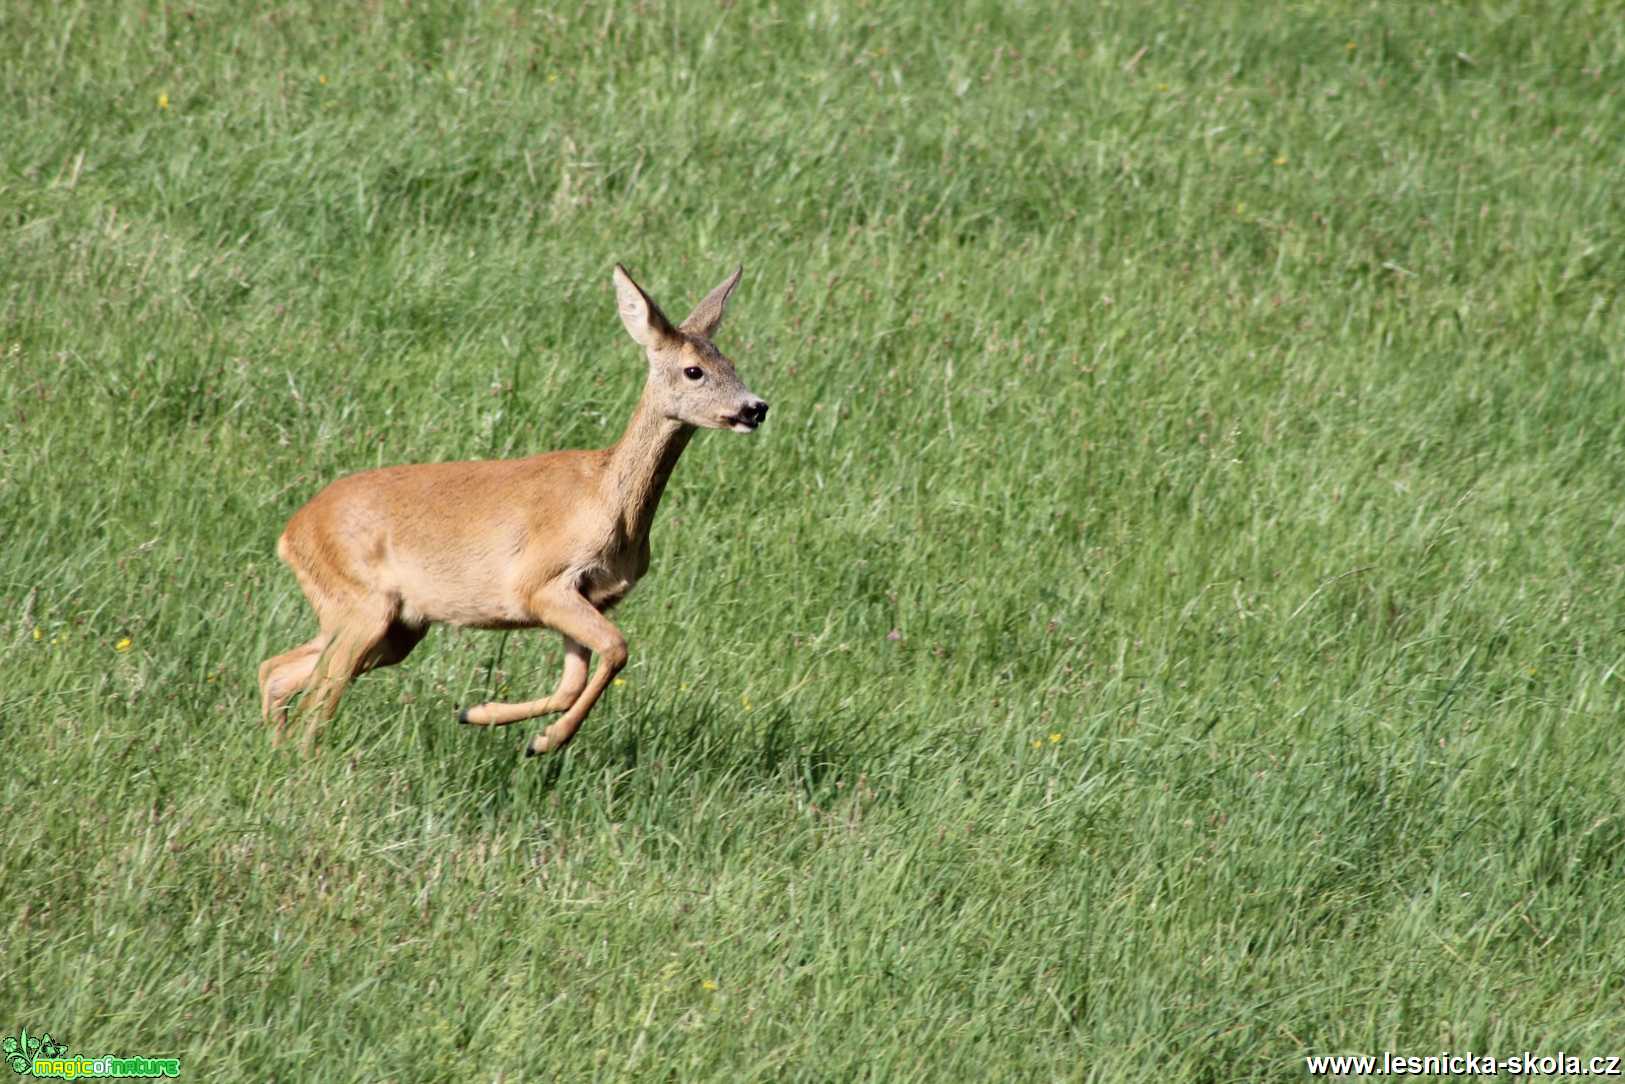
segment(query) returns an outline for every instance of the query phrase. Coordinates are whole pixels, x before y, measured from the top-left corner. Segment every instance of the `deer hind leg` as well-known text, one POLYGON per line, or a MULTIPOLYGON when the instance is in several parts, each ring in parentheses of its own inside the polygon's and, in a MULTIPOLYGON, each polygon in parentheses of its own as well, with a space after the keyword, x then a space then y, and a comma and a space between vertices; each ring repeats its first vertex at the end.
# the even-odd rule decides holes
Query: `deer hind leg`
MULTIPOLYGON (((288 701, 307 687, 316 671, 323 652, 333 637, 324 632, 298 648, 268 660, 260 667, 260 682, 262 694, 262 713, 268 723, 274 723, 273 747, 279 746, 285 737, 288 719, 288 701)), ((395 621, 390 625, 383 639, 359 661, 354 677, 369 670, 393 665, 403 660, 423 638, 428 629, 422 626, 411 626, 395 621)))
MULTIPOLYGON (((259 680, 262 696, 262 716, 268 725, 274 725, 273 747, 280 745, 285 736, 288 718, 288 702, 306 688, 315 672, 322 654, 332 637, 330 633, 322 633, 306 643, 285 653, 266 660, 260 667, 259 680)), ((424 636, 428 628, 406 625, 397 621, 391 624, 383 640, 361 662, 358 673, 395 664, 403 660, 424 636)))
POLYGON ((267 724, 274 726, 272 741, 274 747, 283 741, 288 716, 287 705, 289 700, 305 688, 329 639, 326 634, 319 634, 308 642, 287 652, 265 660, 259 670, 259 683, 262 695, 262 716, 267 724))
POLYGON ((321 724, 332 717, 344 692, 354 678, 371 669, 399 661, 422 637, 423 629, 402 625, 397 622, 399 603, 392 600, 382 605, 375 604, 350 612, 332 629, 327 643, 314 663, 299 710, 307 720, 300 751, 309 754, 321 724))
POLYGON ((458 712, 458 722, 474 726, 501 726, 542 715, 565 711, 574 704, 587 684, 588 667, 590 652, 586 646, 564 634, 565 655, 563 669, 559 682, 553 693, 546 698, 520 703, 507 703, 487 702, 458 712))

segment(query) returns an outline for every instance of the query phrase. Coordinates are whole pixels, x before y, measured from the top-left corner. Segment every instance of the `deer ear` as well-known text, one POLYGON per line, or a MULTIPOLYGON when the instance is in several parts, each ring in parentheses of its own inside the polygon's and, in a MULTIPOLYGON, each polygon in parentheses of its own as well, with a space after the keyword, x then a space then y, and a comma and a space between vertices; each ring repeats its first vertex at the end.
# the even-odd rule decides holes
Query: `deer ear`
POLYGON ((680 326, 683 331, 706 338, 712 338, 722 321, 727 301, 742 277, 742 265, 730 277, 710 292, 695 308, 680 326))
POLYGON ((622 321, 631 338, 646 349, 655 349, 675 338, 676 334, 669 321, 650 297, 637 284, 620 264, 615 264, 613 275, 618 309, 622 321))

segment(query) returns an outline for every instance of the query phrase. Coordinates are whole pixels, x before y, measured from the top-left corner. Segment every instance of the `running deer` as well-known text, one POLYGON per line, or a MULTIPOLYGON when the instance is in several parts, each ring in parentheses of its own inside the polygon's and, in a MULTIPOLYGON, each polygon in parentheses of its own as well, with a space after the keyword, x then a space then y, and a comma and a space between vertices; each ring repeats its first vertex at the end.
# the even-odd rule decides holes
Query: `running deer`
POLYGON ((460 723, 497 727, 561 711, 564 715, 528 742, 527 756, 566 746, 628 657, 626 639, 604 614, 631 590, 650 565, 649 531, 667 480, 697 427, 752 432, 764 421, 769 406, 744 386, 731 363, 712 342, 743 268, 710 292, 680 325, 673 325, 619 263, 612 272, 621 322, 647 356, 648 374, 643 393, 621 438, 608 449, 556 451, 523 459, 387 467, 350 475, 328 485, 291 517, 276 546, 317 615, 320 632, 305 644, 266 660, 259 669, 263 714, 278 745, 286 735, 289 699, 302 692, 299 712, 308 719, 300 749, 308 753, 322 721, 331 718, 348 684, 361 673, 402 661, 436 622, 487 629, 552 628, 562 635, 565 651, 563 673, 551 696, 519 703, 485 703, 459 711, 460 723), (588 681, 591 654, 600 660, 588 681))

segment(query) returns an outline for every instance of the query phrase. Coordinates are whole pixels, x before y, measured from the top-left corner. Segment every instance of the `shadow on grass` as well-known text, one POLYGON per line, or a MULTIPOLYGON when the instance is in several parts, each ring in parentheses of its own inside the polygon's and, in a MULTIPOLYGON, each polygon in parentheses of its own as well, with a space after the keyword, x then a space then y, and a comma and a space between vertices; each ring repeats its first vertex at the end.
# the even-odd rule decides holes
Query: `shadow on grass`
POLYGON ((478 795, 481 815, 500 815, 513 809, 547 805, 607 785, 655 791, 664 785, 653 781, 675 777, 701 781, 706 788, 744 792, 791 787, 815 804, 833 801, 839 783, 878 774, 879 765, 895 766, 891 737, 872 719, 860 721, 844 713, 822 714, 782 707, 745 712, 710 699, 676 701, 635 701, 615 717, 603 711, 588 721, 565 752, 526 758, 522 749, 546 719, 484 732, 426 715, 419 718, 413 744, 424 757, 424 781, 433 788, 478 795))

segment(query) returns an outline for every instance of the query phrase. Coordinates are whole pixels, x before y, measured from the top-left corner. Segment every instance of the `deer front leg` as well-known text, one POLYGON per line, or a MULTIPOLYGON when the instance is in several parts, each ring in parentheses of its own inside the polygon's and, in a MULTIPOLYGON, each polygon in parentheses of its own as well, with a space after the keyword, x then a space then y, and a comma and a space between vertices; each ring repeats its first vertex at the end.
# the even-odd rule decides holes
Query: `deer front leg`
POLYGON ((588 664, 590 653, 586 646, 564 634, 565 655, 563 671, 555 691, 548 698, 513 704, 489 702, 459 711, 458 720, 463 724, 475 726, 499 726, 534 717, 564 711, 573 705, 587 684, 588 664))
POLYGON ((565 637, 567 649, 566 669, 555 695, 546 699, 517 704, 486 703, 460 713, 461 720, 472 725, 505 725, 552 711, 565 694, 574 694, 565 715, 528 743, 528 756, 559 749, 569 742, 606 687, 627 661, 627 645, 620 631, 570 584, 553 584, 537 593, 530 606, 535 620, 559 631, 565 637), (600 660, 597 670, 581 688, 586 671, 589 653, 597 653, 600 660))
POLYGON ((570 584, 556 584, 542 590, 533 604, 536 618, 599 655, 599 664, 585 688, 562 717, 533 738, 527 748, 527 756, 561 749, 571 740, 583 720, 615 676, 626 664, 628 657, 627 644, 619 629, 612 623, 570 584))

